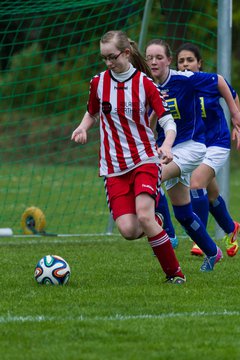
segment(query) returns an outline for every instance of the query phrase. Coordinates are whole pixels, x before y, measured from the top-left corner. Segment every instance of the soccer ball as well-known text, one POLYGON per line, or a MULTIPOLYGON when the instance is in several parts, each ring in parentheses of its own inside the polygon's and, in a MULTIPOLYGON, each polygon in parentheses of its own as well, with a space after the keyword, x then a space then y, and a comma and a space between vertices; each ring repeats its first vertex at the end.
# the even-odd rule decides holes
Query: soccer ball
POLYGON ((68 264, 62 257, 55 255, 47 255, 40 259, 35 268, 35 271, 34 276, 37 282, 40 284, 63 285, 67 283, 70 277, 70 272, 71 274, 70 268, 68 264))

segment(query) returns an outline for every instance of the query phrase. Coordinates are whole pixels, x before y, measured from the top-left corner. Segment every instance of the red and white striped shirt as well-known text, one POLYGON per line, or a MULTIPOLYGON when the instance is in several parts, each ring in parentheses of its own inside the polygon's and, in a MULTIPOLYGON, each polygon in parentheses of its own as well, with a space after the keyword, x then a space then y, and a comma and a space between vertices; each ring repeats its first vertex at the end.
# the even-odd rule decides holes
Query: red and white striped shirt
POLYGON ((110 71, 106 70, 93 78, 90 84, 90 91, 88 105, 88 113, 93 116, 99 113, 100 119, 100 157, 99 162, 100 172, 100 176, 114 176, 122 174, 146 162, 158 162, 158 157, 154 135, 150 127, 148 114, 149 108, 153 109, 159 119, 170 112, 163 100, 159 90, 152 80, 143 73, 137 70, 133 74, 130 78, 123 82, 120 82, 114 79, 110 71))

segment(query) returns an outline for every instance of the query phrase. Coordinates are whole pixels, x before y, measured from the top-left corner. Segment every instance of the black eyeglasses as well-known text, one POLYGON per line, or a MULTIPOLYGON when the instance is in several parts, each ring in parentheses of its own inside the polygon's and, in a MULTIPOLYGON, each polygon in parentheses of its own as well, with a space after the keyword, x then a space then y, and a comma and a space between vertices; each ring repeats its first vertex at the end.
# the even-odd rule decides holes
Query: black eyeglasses
POLYGON ((112 54, 108 56, 101 56, 102 61, 107 62, 105 61, 109 61, 112 62, 117 60, 118 58, 124 51, 122 51, 117 55, 112 54))

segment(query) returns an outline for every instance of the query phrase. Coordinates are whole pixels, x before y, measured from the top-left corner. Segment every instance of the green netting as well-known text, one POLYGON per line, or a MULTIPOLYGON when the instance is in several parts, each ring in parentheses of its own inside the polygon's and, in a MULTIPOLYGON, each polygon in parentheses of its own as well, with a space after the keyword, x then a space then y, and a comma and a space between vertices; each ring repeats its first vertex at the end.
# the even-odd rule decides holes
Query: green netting
POLYGON ((203 56, 206 71, 211 71, 216 70, 217 58, 217 18, 218 0, 212 0, 205 2, 190 0, 164 0, 160 1, 154 1, 152 13, 158 13, 159 17, 154 17, 150 24, 147 39, 151 39, 157 36, 166 40, 169 44, 173 52, 183 43, 188 41, 193 42, 200 47, 202 58, 203 56))
MULTIPOLYGON (((120 1, 69 1, 65 0, 45 1, 38 1, 2 1, 0 7, 0 36, 1 40, 0 55, 0 185, 1 197, 0 208, 1 218, 0 227, 12 227, 15 234, 21 233, 20 220, 25 209, 31 206, 39 207, 45 214, 47 221, 47 231, 61 233, 103 233, 108 225, 108 213, 102 180, 98 176, 98 125, 91 130, 88 145, 80 146, 69 141, 71 134, 80 121, 86 109, 89 81, 93 75, 105 68, 99 57, 99 39, 107 31, 113 29, 124 29, 133 40, 139 40, 144 10, 145 1, 134 0, 120 1)), ((146 40, 157 37, 165 38, 174 49, 183 42, 190 40, 200 45, 208 66, 212 70, 216 63, 217 21, 217 1, 197 2, 192 0, 160 1, 154 0, 146 40)))
POLYGON ((13 15, 22 13, 26 14, 46 12, 51 12, 55 13, 62 10, 66 11, 67 9, 82 8, 80 9, 98 6, 102 4, 111 3, 107 0, 50 0, 52 1, 46 0, 18 0, 14 1, 6 0, 2 0, 0 7, 0 14, 7 15, 13 15))
POLYGON ((47 221, 47 231, 66 233, 103 232, 107 225, 108 215, 102 179, 98 178, 98 127, 91 131, 88 147, 80 147, 70 141, 71 133, 80 121, 85 111, 90 78, 104 68, 99 56, 99 41, 102 34, 111 29, 125 28, 133 38, 138 38, 144 6, 143 1, 101 1, 5 1, 1 3, 0 14, 1 54, 0 65, 1 70, 0 77, 1 90, 0 123, 1 145, 0 151, 1 167, 0 175, 1 187, 1 227, 12 227, 15 233, 21 233, 20 222, 21 216, 25 209, 33 205, 39 207, 45 213, 47 221))

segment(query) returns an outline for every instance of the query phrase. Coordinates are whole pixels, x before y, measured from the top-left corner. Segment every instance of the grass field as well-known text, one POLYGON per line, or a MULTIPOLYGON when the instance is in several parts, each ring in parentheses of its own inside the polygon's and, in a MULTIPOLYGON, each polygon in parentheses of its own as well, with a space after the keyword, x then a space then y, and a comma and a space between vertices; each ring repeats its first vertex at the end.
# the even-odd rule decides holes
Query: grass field
POLYGON ((22 230, 20 226, 21 218, 24 211, 31 206, 35 206, 39 208, 44 212, 47 222, 46 230, 51 233, 72 234, 79 234, 92 232, 97 233, 101 233, 105 231, 107 224, 109 213, 106 203, 106 199, 103 182, 102 178, 98 178, 98 170, 97 166, 84 166, 80 163, 76 166, 62 165, 20 164, 0 165, 0 221, 1 227, 8 227, 12 228, 15 234, 22 235, 22 230))
MULTIPOLYGON (((188 281, 184 286, 164 285, 164 276, 145 238, 131 243, 122 239, 117 233, 110 236, 84 236, 72 238, 56 237, 0 238, 1 256, 0 345, 0 360, 26 360, 30 359, 101 360, 136 360, 147 359, 180 360, 197 359, 235 360, 240 359, 240 315, 239 304, 240 292, 239 267, 240 263, 239 254, 232 258, 227 258, 223 241, 218 242, 225 255, 221 263, 217 264, 212 273, 204 274, 199 271, 203 259, 192 257, 190 253, 191 243, 183 234, 181 229, 177 227, 180 238, 180 246, 175 250, 188 281), (41 257, 48 254, 56 254, 66 258, 71 268, 72 272, 69 284, 63 287, 49 287, 38 285, 33 278, 35 265, 41 257)), ((230 206, 233 217, 239 220, 240 186, 239 169, 231 172, 231 191, 230 206)), ((209 232, 214 235, 214 222, 210 219, 209 232)))
POLYGON ((239 322, 240 318, 239 303, 240 290, 239 283, 239 255, 234 258, 225 257, 222 263, 216 265, 214 272, 205 275, 198 271, 203 259, 194 258, 189 255, 190 243, 186 238, 182 240, 176 252, 187 276, 187 284, 183 286, 174 286, 163 283, 164 277, 145 240, 129 243, 116 236, 104 239, 94 238, 83 238, 78 240, 41 238, 40 239, 7 241, 2 242, 1 278, 0 353, 1 359, 97 359, 198 359, 206 358, 217 359, 240 359, 239 322), (34 267, 40 257, 48 253, 61 254, 69 263, 72 270, 72 276, 68 285, 64 287, 46 287, 38 285, 33 278, 34 267))

